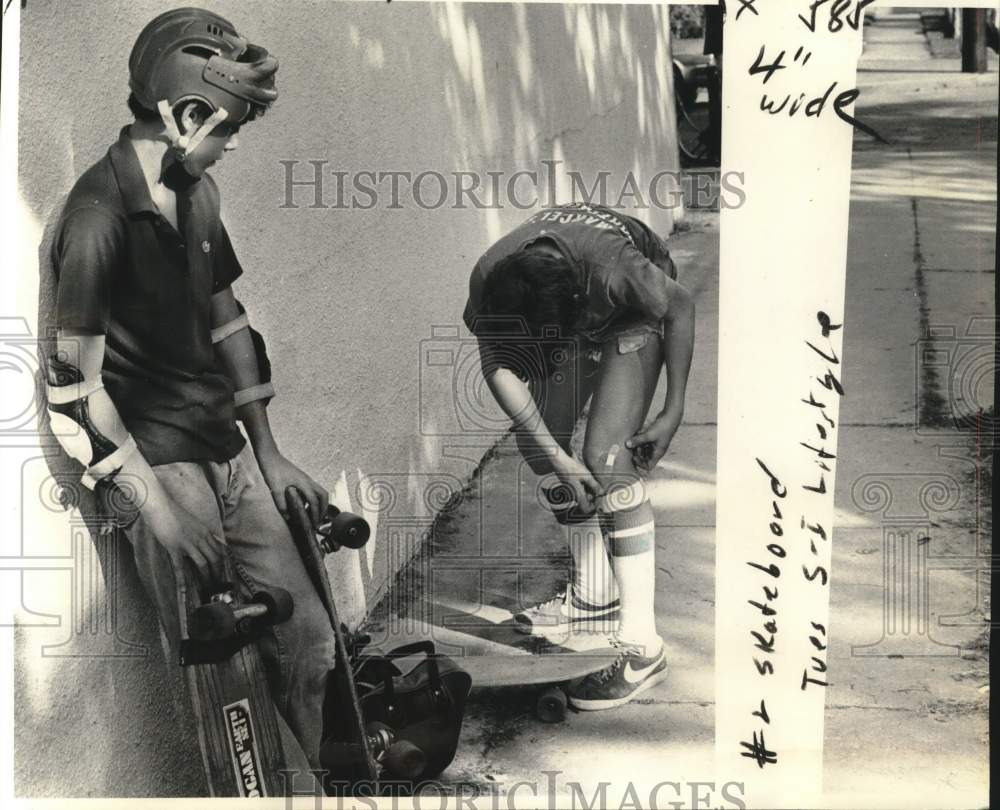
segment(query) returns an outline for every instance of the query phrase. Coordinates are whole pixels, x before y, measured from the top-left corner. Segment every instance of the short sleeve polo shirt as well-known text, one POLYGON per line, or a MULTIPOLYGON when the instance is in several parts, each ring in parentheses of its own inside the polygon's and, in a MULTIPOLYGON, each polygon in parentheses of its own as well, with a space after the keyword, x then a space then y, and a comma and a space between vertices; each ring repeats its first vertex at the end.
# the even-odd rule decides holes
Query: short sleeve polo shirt
POLYGON ((179 231, 155 207, 126 127, 104 157, 84 173, 72 189, 59 219, 52 248, 52 260, 58 283, 55 325, 63 330, 107 336, 102 374, 105 387, 143 454, 151 464, 205 460, 222 462, 235 456, 246 443, 235 422, 232 381, 219 368, 211 339, 210 301, 213 294, 229 286, 243 273, 219 214, 219 191, 208 175, 177 195, 179 231))

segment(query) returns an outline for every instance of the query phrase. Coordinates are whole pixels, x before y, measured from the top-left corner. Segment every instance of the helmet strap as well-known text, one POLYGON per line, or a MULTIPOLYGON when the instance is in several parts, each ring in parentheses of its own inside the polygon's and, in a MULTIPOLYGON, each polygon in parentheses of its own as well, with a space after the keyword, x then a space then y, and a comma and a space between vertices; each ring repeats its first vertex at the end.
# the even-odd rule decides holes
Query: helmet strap
POLYGON ((177 156, 178 160, 182 162, 192 153, 215 127, 227 118, 228 114, 224 108, 220 107, 193 132, 189 135, 182 134, 177 126, 170 104, 165 98, 157 103, 157 108, 164 125, 168 139, 177 156))

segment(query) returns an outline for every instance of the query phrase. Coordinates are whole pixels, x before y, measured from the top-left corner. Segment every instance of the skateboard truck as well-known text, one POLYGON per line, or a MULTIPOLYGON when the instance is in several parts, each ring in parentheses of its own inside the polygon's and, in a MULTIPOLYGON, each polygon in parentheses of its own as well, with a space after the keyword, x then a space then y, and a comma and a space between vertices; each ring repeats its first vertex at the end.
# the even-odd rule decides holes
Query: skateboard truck
MULTIPOLYGON (((393 729, 383 723, 374 721, 366 725, 366 744, 369 751, 382 768, 382 775, 405 780, 416 780, 423 772, 427 763, 427 758, 423 751, 411 742, 398 739, 393 729)), ((352 774, 365 767, 366 755, 364 748, 360 743, 334 740, 327 740, 321 747, 320 760, 325 763, 333 762, 343 769, 345 774, 352 774)))
POLYGON ((187 559, 174 571, 179 625, 179 664, 191 697, 194 724, 210 797, 277 797, 287 788, 281 775, 286 763, 277 713, 270 692, 267 674, 256 640, 265 626, 286 620, 292 615, 293 603, 288 592, 278 588, 259 591, 246 603, 233 585, 237 580, 235 565, 227 552, 222 555, 220 578, 205 588, 191 560, 187 559))
MULTIPOLYGON (((306 510, 307 504, 301 492, 293 486, 285 491, 291 535, 317 593, 325 608, 335 639, 335 659, 327 681, 326 706, 336 707, 335 732, 327 733, 327 718, 324 710, 324 745, 331 748, 338 763, 337 772, 347 774, 350 781, 378 783, 379 765, 372 749, 359 702, 353 676, 351 659, 325 567, 325 555, 345 546, 359 548, 370 538, 370 528, 363 518, 329 506, 318 527, 314 526, 306 510)), ((330 794, 331 787, 324 782, 324 790, 330 794)))
POLYGON ((180 647, 180 662, 182 666, 209 663, 217 663, 231 656, 240 649, 253 641, 262 628, 288 620, 293 615, 294 605, 292 597, 286 590, 279 588, 265 589, 257 592, 249 603, 238 603, 231 583, 227 583, 211 594, 205 603, 194 609, 188 621, 188 638, 182 640, 180 647))
POLYGON ((348 512, 341 511, 335 506, 330 504, 324 517, 317 530, 317 541, 325 554, 334 553, 342 547, 357 549, 363 546, 368 542, 370 535, 370 527, 366 520, 361 516, 348 512))

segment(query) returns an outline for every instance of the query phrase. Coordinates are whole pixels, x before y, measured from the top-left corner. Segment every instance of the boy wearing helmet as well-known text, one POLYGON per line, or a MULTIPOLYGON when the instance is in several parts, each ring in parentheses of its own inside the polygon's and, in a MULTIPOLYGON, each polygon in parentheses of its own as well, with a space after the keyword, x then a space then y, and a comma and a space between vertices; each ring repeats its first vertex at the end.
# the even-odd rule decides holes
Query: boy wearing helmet
POLYGON ((602 531, 573 531, 574 576, 561 593, 514 616, 519 630, 525 633, 562 636, 575 630, 607 630, 618 653, 606 668, 570 685, 569 702, 581 710, 607 709, 624 704, 666 676, 665 648, 655 625, 655 530, 653 510, 640 476, 649 473, 662 458, 682 420, 694 335, 694 304, 691 294, 676 281, 676 269, 663 242, 644 223, 600 205, 572 204, 542 210, 491 247, 474 267, 463 320, 478 339, 484 376, 496 400, 513 421, 517 443, 527 463, 537 474, 553 476, 559 483, 547 493, 558 522, 583 525, 596 511, 602 531), (570 451, 570 436, 587 400, 592 400, 581 459, 570 451), (642 430, 663 366, 667 377, 666 400, 654 420, 642 430))
POLYGON ((262 340, 252 329, 230 286, 243 273, 219 214, 219 192, 207 170, 237 147, 240 127, 265 111, 275 98, 275 58, 240 36, 227 20, 201 9, 180 9, 157 16, 140 34, 130 57, 130 107, 136 119, 73 187, 58 223, 51 256, 58 280, 56 349, 48 362, 48 405, 54 429, 68 452, 85 466, 83 483, 106 495, 114 481, 138 493, 139 514, 127 528, 140 577, 155 604, 168 641, 175 647, 179 637, 174 578, 184 557, 190 559, 206 581, 220 581, 223 555, 229 549, 245 597, 263 587, 283 587, 296 598, 293 618, 272 630, 260 644, 275 702, 313 767, 318 765, 325 681, 335 650, 332 630, 282 517, 286 487, 295 485, 304 495, 315 523, 326 510, 328 496, 323 488, 281 455, 271 434, 265 405, 274 393, 262 340), (241 420, 250 443, 246 442, 236 423, 241 420))

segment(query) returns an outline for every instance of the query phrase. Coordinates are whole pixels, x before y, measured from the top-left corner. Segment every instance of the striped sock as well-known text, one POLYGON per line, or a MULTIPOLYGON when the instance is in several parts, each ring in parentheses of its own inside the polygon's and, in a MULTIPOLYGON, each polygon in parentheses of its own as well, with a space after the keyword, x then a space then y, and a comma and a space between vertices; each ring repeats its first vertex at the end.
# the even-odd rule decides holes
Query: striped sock
POLYGON ((645 648, 645 655, 654 655, 662 643, 656 630, 654 605, 655 593, 655 518, 643 484, 639 481, 629 485, 612 487, 599 503, 611 556, 612 567, 618 584, 621 608, 618 636, 624 641, 645 648))
POLYGON ((616 582, 609 560, 604 538, 598 521, 590 520, 585 523, 566 526, 570 535, 570 547, 574 562, 573 590, 579 599, 597 607, 608 605, 618 597, 616 582))
POLYGON ((569 546, 574 564, 572 590, 579 599, 596 607, 602 607, 615 601, 618 595, 615 579, 608 557, 608 553, 599 520, 585 514, 578 509, 572 492, 562 485, 543 490, 544 503, 567 533, 569 546))

